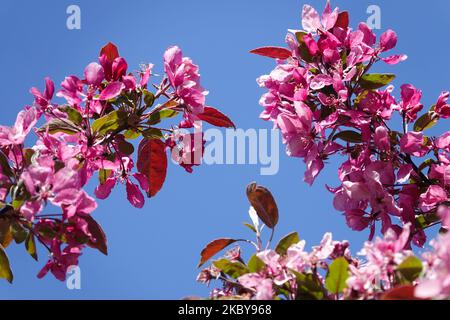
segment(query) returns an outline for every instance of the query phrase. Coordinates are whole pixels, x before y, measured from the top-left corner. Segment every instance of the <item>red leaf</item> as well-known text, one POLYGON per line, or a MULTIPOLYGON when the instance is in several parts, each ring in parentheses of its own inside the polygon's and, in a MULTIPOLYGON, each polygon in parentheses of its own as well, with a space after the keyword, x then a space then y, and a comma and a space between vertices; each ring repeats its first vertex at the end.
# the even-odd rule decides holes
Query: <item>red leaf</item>
POLYGON ((91 240, 89 241, 88 245, 93 248, 97 249, 101 252, 106 255, 108 255, 107 243, 107 239, 105 234, 103 230, 99 224, 90 216, 89 215, 84 217, 84 220, 87 222, 88 226, 88 230, 91 234, 94 239, 95 237, 95 241, 91 240))
POLYGON ((291 51, 285 48, 281 47, 262 47, 250 51, 250 53, 272 58, 285 60, 292 56, 292 55, 291 51))
POLYGON ((148 197, 153 197, 160 191, 166 178, 167 170, 167 157, 165 149, 165 144, 161 140, 155 139, 143 139, 139 145, 137 167, 138 171, 147 177, 149 184, 149 190, 147 191, 148 197))
POLYGON ((99 56, 106 55, 108 61, 112 63, 116 58, 120 56, 119 53, 117 46, 116 46, 112 43, 110 42, 102 48, 99 56))
POLYGON ((279 217, 277 205, 270 191, 263 186, 259 186, 255 183, 251 183, 247 188, 247 196, 251 204, 257 213, 259 218, 263 221, 263 223, 269 227, 269 228, 274 229, 278 222, 279 217))
POLYGON ((346 11, 344 11, 339 13, 337 21, 335 25, 335 27, 339 27, 343 29, 348 29, 349 25, 349 13, 346 11))
POLYGON ((211 242, 202 250, 201 255, 201 259, 198 265, 199 268, 211 258, 219 252, 228 246, 238 241, 234 239, 222 238, 224 239, 218 239, 211 242))
POLYGON ((215 126, 219 127, 232 128, 236 128, 233 122, 225 115, 216 109, 211 107, 205 107, 203 113, 198 115, 198 117, 202 120, 207 122, 215 126))
POLYGON ((394 288, 391 290, 385 293, 381 298, 381 300, 424 300, 422 299, 416 298, 414 293, 415 291, 415 287, 411 285, 404 285, 406 286, 401 286, 394 288))

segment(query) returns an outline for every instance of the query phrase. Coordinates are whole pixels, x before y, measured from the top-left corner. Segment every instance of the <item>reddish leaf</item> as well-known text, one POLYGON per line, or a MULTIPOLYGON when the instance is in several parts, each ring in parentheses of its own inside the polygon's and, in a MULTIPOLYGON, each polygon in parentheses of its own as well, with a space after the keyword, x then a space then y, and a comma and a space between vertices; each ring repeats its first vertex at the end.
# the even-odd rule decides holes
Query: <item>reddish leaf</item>
POLYGON ((99 224, 90 216, 89 215, 84 217, 84 219, 87 223, 88 225, 88 229, 95 241, 90 240, 88 244, 89 244, 90 247, 97 249, 105 255, 108 255, 107 243, 107 239, 105 234, 103 230, 99 224))
POLYGON ((285 60, 292 56, 292 55, 291 51, 285 48, 281 47, 262 47, 250 51, 250 53, 272 58, 285 60))
POLYGON ((211 258, 225 248, 230 245, 238 241, 234 239, 222 238, 224 239, 218 239, 211 242, 202 250, 201 255, 201 259, 198 265, 199 268, 211 258))
POLYGON ((205 107, 203 113, 198 115, 198 117, 202 120, 207 122, 215 126, 219 127, 232 128, 236 128, 233 122, 225 115, 216 109, 211 107, 205 107))
POLYGON ((344 11, 339 13, 337 21, 335 25, 335 27, 339 27, 344 29, 348 29, 349 25, 349 13, 346 11, 344 11))
POLYGON ((381 300, 424 300, 422 299, 416 298, 414 293, 415 291, 415 287, 411 285, 404 285, 406 286, 401 286, 394 288, 391 290, 385 293, 381 298, 381 300))
POLYGON ((119 53, 118 48, 112 43, 110 42, 102 48, 100 54, 100 56, 104 55, 106 56, 108 61, 112 63, 116 58, 120 56, 119 53))
POLYGON ((153 197, 160 191, 166 178, 167 170, 167 157, 165 149, 165 144, 161 140, 155 139, 143 139, 139 145, 137 167, 138 171, 147 177, 149 184, 149 190, 147 190, 148 197, 153 197))
POLYGON ((273 229, 277 225, 279 217, 277 205, 270 191, 264 187, 259 186, 255 183, 251 183, 247 188, 247 196, 251 204, 257 213, 259 217, 269 228, 273 229))

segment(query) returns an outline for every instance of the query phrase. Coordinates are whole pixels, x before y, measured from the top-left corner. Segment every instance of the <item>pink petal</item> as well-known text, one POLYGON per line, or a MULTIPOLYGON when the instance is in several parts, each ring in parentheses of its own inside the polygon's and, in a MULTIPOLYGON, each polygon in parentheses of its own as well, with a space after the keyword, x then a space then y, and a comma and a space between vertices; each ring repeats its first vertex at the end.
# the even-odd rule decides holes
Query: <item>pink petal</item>
POLYGON ((383 52, 386 51, 393 49, 397 44, 397 35, 394 31, 390 30, 388 30, 380 36, 380 47, 383 52))
POLYGON ((384 58, 381 60, 390 65, 395 65, 406 60, 407 60, 408 56, 403 54, 404 55, 395 55, 384 58))
POLYGON ((97 198, 100 199, 104 199, 108 198, 112 191, 116 183, 116 179, 114 178, 109 178, 102 184, 98 185, 94 192, 97 198))
POLYGON ((145 203, 145 199, 138 186, 132 183, 128 180, 126 184, 126 186, 127 198, 132 205, 137 208, 141 208, 143 207, 145 203))
POLYGON ((99 99, 100 100, 104 101, 112 99, 120 95, 121 92, 124 87, 123 83, 117 81, 109 84, 101 93, 99 99))

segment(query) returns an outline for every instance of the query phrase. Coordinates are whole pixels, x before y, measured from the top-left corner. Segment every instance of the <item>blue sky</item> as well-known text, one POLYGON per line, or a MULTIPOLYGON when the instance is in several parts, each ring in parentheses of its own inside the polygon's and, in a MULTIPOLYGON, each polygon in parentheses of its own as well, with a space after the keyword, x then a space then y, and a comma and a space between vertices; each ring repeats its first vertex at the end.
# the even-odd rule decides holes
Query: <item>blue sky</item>
MULTIPOLYGON (((300 28, 300 11, 305 1, 234 0, 224 1, 197 0, 147 1, 47 1, 3 0, 0 4, 0 36, 2 43, 0 54, 0 69, 1 123, 9 125, 14 122, 17 112, 33 100, 28 91, 33 86, 42 87, 44 77, 49 76, 59 84, 65 75, 80 74, 88 63, 96 60, 100 47, 109 41, 116 43, 131 68, 137 68, 140 62, 153 62, 160 71, 162 55, 167 46, 176 44, 201 67, 203 85, 210 91, 208 103, 219 108, 230 116, 240 128, 270 128, 270 124, 257 119, 261 109, 257 103, 262 92, 254 80, 274 67, 273 61, 248 54, 248 50, 264 45, 282 45, 287 28, 300 28), (66 27, 66 7, 75 3, 81 7, 82 30, 69 31, 66 27)), ((238 237, 251 236, 240 224, 247 219, 248 204, 244 191, 248 182, 255 181, 271 189, 277 200, 281 217, 277 237, 296 229, 309 245, 317 244, 324 232, 332 231, 336 239, 352 241, 353 252, 358 251, 368 234, 351 232, 346 226, 344 218, 332 208, 332 196, 324 188, 325 183, 336 184, 336 165, 333 161, 311 188, 302 182, 304 165, 300 160, 287 157, 281 149, 279 174, 272 176, 259 176, 259 166, 202 166, 191 175, 171 164, 165 188, 141 210, 133 209, 126 200, 123 188, 117 188, 108 200, 101 202, 94 216, 103 226, 108 236, 110 255, 106 257, 93 250, 87 250, 81 258, 82 290, 71 291, 50 276, 38 281, 36 276, 46 259, 44 250, 40 250, 41 262, 35 263, 21 246, 11 246, 8 251, 15 275, 14 286, 0 281, 0 298, 55 299, 177 299, 189 295, 207 296, 208 289, 195 282, 200 249, 211 240, 223 236, 238 237)), ((441 91, 450 88, 450 65, 448 61, 450 20, 443 17, 450 8, 449 1, 362 1, 332 1, 334 5, 350 11, 353 26, 367 19, 366 9, 371 4, 380 5, 382 12, 382 29, 393 28, 399 35, 398 53, 408 53, 410 60, 396 67, 382 66, 383 71, 398 73, 397 86, 409 82, 424 90, 424 103, 428 106, 434 103, 441 91)), ((308 0, 321 11, 326 1, 308 0)), ((449 123, 437 127, 436 132, 442 132, 449 123)))

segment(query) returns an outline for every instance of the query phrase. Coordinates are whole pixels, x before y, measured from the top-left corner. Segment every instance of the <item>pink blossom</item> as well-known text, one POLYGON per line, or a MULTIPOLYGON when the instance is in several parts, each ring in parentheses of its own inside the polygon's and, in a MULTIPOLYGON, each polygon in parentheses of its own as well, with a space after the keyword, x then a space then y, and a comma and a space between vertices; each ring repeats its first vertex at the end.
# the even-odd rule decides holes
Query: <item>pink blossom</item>
POLYGON ((442 202, 449 200, 449 196, 445 190, 441 187, 437 185, 433 185, 428 188, 427 192, 421 195, 420 198, 419 208, 424 212, 429 212, 439 204, 442 202))
POLYGON ((422 91, 417 89, 413 86, 409 84, 406 84, 401 86, 401 93, 402 101, 400 104, 400 109, 402 113, 407 119, 410 122, 416 120, 418 112, 419 112, 424 108, 420 101, 422 97, 422 91))
POLYGON ((421 157, 425 155, 428 151, 428 148, 424 145, 425 139, 424 141, 424 136, 422 132, 409 132, 401 138, 400 143, 401 151, 414 156, 421 157))
POLYGON ((13 127, 0 126, 0 147, 12 145, 20 145, 24 143, 26 137, 30 132, 32 130, 38 119, 37 116, 37 112, 35 108, 27 108, 18 114, 16 121, 13 127))
POLYGON ((444 119, 450 118, 450 106, 447 102, 449 98, 450 94, 450 92, 447 91, 442 93, 441 94, 436 105, 434 109, 434 112, 440 117, 444 119))

